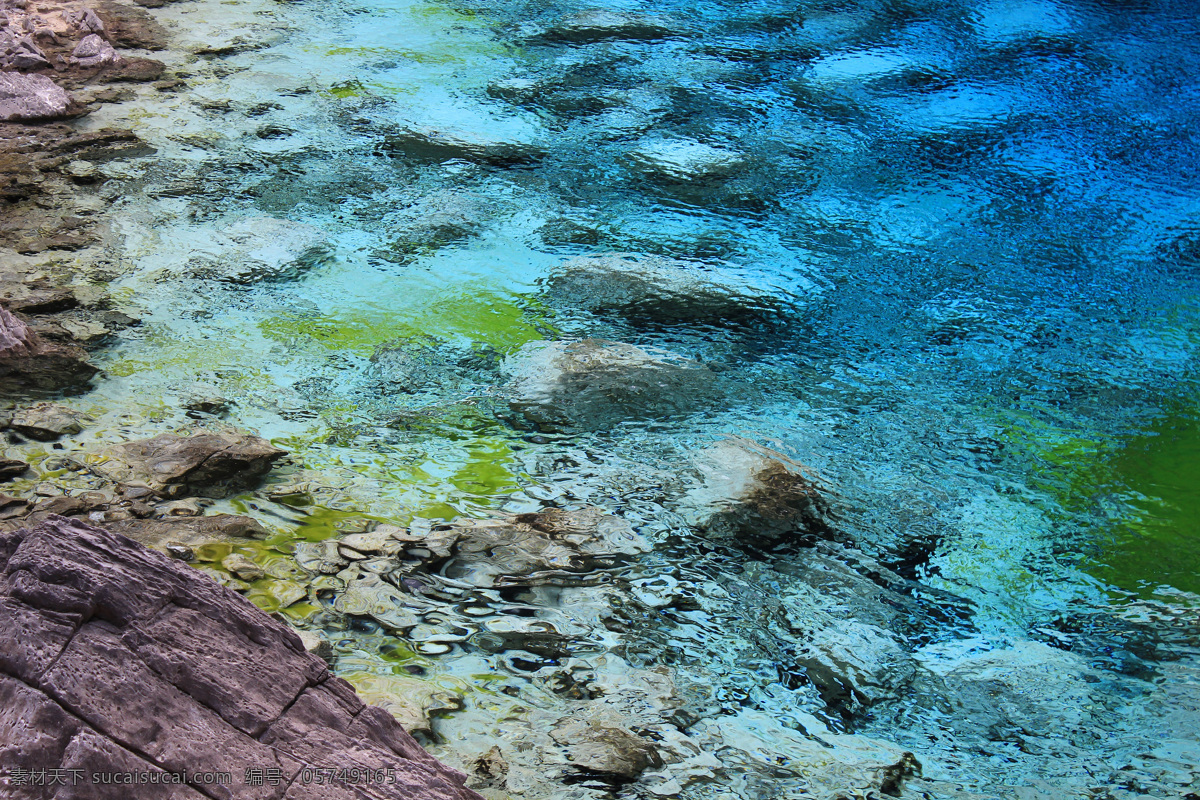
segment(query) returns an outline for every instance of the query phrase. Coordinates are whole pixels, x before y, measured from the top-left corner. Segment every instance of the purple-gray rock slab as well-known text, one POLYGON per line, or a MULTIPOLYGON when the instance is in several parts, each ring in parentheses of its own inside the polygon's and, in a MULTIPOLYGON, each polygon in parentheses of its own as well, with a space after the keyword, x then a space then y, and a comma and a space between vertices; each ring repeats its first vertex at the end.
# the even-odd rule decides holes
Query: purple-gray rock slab
MULTIPOLYGON (((245 774, 247 768, 282 770, 289 781, 299 770, 300 764, 226 724, 219 716, 153 672, 123 643, 119 630, 101 621, 85 625, 41 681, 46 691, 63 706, 124 747, 144 755, 169 771, 245 774)), ((238 781, 226 786, 208 786, 205 791, 220 800, 245 797, 260 800, 282 797, 285 787, 250 787, 238 781)))
POLYGON ((0 764, 59 771, 77 770, 85 777, 117 773, 147 776, 135 785, 79 784, 58 787, 15 785, 11 770, 0 770, 0 796, 34 800, 77 798, 168 798, 182 800, 267 800, 284 797, 335 800, 481 800, 465 786, 465 776, 435 761, 383 709, 364 705, 348 683, 331 675, 323 661, 308 653, 294 631, 197 571, 118 534, 56 515, 35 526, 0 534, 0 634, 9 637, 0 643, 0 764), (302 770, 334 767, 381 769, 391 782, 370 785, 320 784, 302 779, 302 770), (163 778, 187 772, 189 787, 162 782, 163 778), (274 778, 252 780, 251 773, 274 778))
POLYGON ((29 771, 56 768, 71 738, 81 726, 80 722, 41 692, 8 675, 0 674, 0 767, 0 795, 8 800, 40 800, 44 795, 45 787, 24 786, 13 776, 12 767, 20 767, 29 771))
POLYGON ((134 624, 124 637, 142 661, 175 686, 213 710, 244 733, 257 737, 278 717, 306 686, 321 679, 324 668, 304 653, 256 644, 235 630, 192 610, 170 605, 151 620, 134 624))
POLYGON ((67 92, 46 76, 38 74, 27 74, 9 71, 0 71, 0 121, 33 121, 55 119, 74 116, 71 99, 67 92))
POLYGON ((0 598, 0 670, 28 682, 36 682, 59 654, 74 633, 78 625, 78 616, 36 609, 10 596, 0 598))
POLYGON ((60 769, 66 771, 67 784, 56 787, 52 796, 54 800, 130 800, 132 785, 119 782, 107 782, 106 776, 138 776, 140 782, 136 784, 136 800, 205 800, 205 796, 185 784, 172 782, 177 779, 182 780, 181 773, 168 773, 93 731, 85 728, 74 737, 64 752, 60 769))

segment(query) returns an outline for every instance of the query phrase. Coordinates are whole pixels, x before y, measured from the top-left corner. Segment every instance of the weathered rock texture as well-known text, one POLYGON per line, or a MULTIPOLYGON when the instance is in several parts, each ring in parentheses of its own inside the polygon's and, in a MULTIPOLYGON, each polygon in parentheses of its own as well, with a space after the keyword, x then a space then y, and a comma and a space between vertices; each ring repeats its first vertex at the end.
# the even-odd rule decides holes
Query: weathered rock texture
POLYGON ((98 370, 87 361, 82 350, 77 347, 46 342, 23 322, 0 305, 0 393, 35 390, 52 391, 83 387, 98 370))
POLYGON ((166 434, 110 447, 103 454, 105 460, 98 468, 110 479, 123 484, 139 482, 166 496, 176 496, 187 491, 217 496, 223 491, 252 484, 269 470, 272 464, 287 453, 259 437, 231 432, 201 432, 188 436, 166 434))
POLYGON ((348 683, 331 675, 322 660, 307 653, 297 634, 194 570, 114 533, 54 516, 34 528, 0 535, 0 760, 0 795, 15 800, 74 797, 203 798, 323 798, 416 798, 438 800, 480 798, 462 785, 466 777, 433 760, 384 710, 363 704, 348 683), (92 781, 112 773, 135 776, 136 786, 93 785, 92 781), (347 770, 331 780, 320 771, 347 770), (178 785, 163 780, 187 774, 178 785))
POLYGON ((82 111, 63 89, 43 75, 4 71, 0 71, 0 121, 32 121, 63 118, 77 115, 82 111))

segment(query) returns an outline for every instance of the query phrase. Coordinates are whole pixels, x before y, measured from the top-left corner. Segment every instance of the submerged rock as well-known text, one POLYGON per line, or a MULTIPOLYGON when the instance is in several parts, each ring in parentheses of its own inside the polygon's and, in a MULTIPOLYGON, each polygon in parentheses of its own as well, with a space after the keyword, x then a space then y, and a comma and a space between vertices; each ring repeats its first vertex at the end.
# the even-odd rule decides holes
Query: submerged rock
POLYGON ((166 496, 177 496, 185 492, 216 495, 255 483, 269 471, 274 462, 286 455, 286 451, 275 447, 263 438, 247 434, 230 432, 202 432, 187 436, 164 434, 152 438, 113 446, 103 450, 97 469, 115 482, 125 484, 139 482, 166 496))
POLYGON ((829 507, 812 472, 784 455, 739 437, 731 437, 714 444, 696 456, 695 463, 702 477, 702 484, 687 493, 679 508, 688 523, 708 533, 721 536, 777 537, 797 533, 828 533, 829 507))
POLYGON ((28 463, 18 459, 0 458, 0 481, 7 481, 18 477, 25 473, 30 467, 28 463))
POLYGON ((896 699, 917 671, 917 664, 912 655, 903 649, 895 636, 880 628, 848 620, 840 620, 814 635, 797 662, 805 668, 808 678, 817 686, 825 702, 835 709, 853 709, 869 707, 883 701, 896 699))
POLYGON ((11 429, 29 438, 41 441, 52 441, 63 436, 78 434, 83 430, 80 421, 87 418, 82 412, 52 403, 41 403, 15 412, 9 424, 11 429))
POLYGON ((696 263, 653 257, 612 254, 571 259, 559 266, 546 280, 547 293, 562 306, 597 313, 613 313, 634 320, 674 323, 735 323, 778 318, 787 305, 775 297, 732 277, 720 277, 696 263))
POLYGON ((437 160, 459 159, 501 166, 506 166, 531 163, 542 159, 546 154, 545 148, 539 143, 529 138, 496 138, 482 131, 459 129, 449 129, 432 126, 408 126, 387 136, 386 143, 391 150, 415 158, 437 160))
POLYGON ((591 430, 604 428, 623 421, 676 415, 694 411, 714 399, 718 392, 717 376, 702 364, 666 351, 645 349, 626 343, 595 339, 535 343, 526 344, 506 365, 510 375, 511 408, 530 422, 545 427, 577 427, 591 430))
MULTIPOLYGON (((460 582, 482 587, 551 584, 567 573, 584 573, 618 556, 644 552, 648 544, 622 519, 588 507, 571 510, 548 508, 536 513, 509 515, 485 520, 462 518, 438 526, 381 526, 371 533, 353 534, 338 540, 301 544, 296 551, 297 563, 310 572, 334 574, 353 561, 370 556, 382 556, 395 564, 388 574, 397 581, 407 574, 434 572, 460 582)), ((360 583, 358 588, 392 592, 386 585, 360 583)))
MULTIPOLYGON (((302 765, 331 765, 371 773, 381 770, 395 779, 372 784, 371 797, 437 800, 482 800, 464 785, 465 777, 434 760, 383 709, 365 706, 348 683, 330 674, 324 662, 308 652, 294 631, 189 567, 116 534, 62 518, 52 518, 35 527, 0 537, 0 760, 35 770, 84 770, 93 773, 228 773, 232 778, 211 796, 241 800, 272 800, 284 797, 355 798, 362 794, 336 782, 312 793, 294 791, 302 765), (273 777, 254 781, 255 770, 273 777)), ((203 795, 183 785, 161 787, 156 797, 199 798, 203 795)), ((19 797, 45 797, 39 785, 19 797)))
POLYGON ((394 230, 395 237, 391 249, 401 255, 414 255, 435 250, 458 241, 464 240, 477 233, 491 214, 493 206, 483 196, 454 192, 440 192, 424 198, 419 208, 413 209, 394 230))
POLYGON ((611 40, 652 41, 681 35, 680 31, 663 20, 641 14, 604 10, 589 10, 566 17, 539 34, 536 38, 552 42, 588 43, 611 40))
POLYGON ((723 177, 733 174, 745 165, 745 159, 741 154, 728 149, 716 147, 692 140, 680 139, 658 139, 645 142, 629 151, 626 157, 635 168, 646 174, 663 180, 689 182, 723 177))
POLYGON ((0 305, 0 393, 35 390, 52 391, 79 389, 86 385, 98 370, 86 360, 84 352, 78 347, 47 342, 30 330, 27 325, 0 305))
POLYGON ((332 250, 323 231, 305 224, 267 217, 253 217, 236 221, 219 229, 213 241, 215 255, 201 257, 192 261, 189 268, 193 275, 235 284, 251 284, 265 281, 294 279, 332 258, 332 250))
POLYGON ((551 731, 551 737, 560 744, 565 746, 567 758, 577 767, 588 772, 610 775, 623 780, 634 780, 650 767, 662 767, 663 760, 652 743, 623 727, 578 719, 564 718, 558 722, 551 731))
POLYGON ((173 544, 192 548, 219 541, 266 538, 269 534, 254 518, 239 515, 219 514, 210 516, 176 517, 153 519, 129 519, 105 523, 107 528, 154 549, 164 550, 173 544))

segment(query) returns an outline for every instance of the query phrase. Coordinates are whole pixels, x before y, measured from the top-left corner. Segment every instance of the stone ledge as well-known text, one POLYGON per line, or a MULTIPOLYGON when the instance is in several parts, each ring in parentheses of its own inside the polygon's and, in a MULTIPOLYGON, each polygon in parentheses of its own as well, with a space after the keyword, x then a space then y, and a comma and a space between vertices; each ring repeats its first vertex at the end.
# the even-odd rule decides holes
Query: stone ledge
POLYGON ((330 673, 323 661, 307 653, 295 632, 197 571, 118 534, 53 514, 35 526, 0 535, 0 765, 0 795, 16 800, 129 797, 132 786, 97 783, 109 774, 133 779, 137 798, 264 800, 268 798, 419 798, 423 800, 477 800, 480 796, 464 786, 465 776, 435 761, 386 711, 363 704, 350 685, 330 673), (311 770, 332 768, 374 778, 319 784, 306 780, 311 770))

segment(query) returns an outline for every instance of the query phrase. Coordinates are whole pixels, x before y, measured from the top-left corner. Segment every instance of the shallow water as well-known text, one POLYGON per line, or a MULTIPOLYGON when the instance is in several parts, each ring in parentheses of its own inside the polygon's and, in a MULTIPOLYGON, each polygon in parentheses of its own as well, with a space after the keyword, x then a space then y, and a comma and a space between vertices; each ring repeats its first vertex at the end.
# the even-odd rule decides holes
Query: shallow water
MULTIPOLYGON (((245 40, 242 53, 178 57, 189 90, 104 109, 84 125, 129 124, 159 148, 154 156, 105 166, 117 232, 111 287, 145 322, 100 358, 107 375, 82 402, 100 418, 101 437, 186 423, 173 398, 205 386, 237 402, 231 419, 297 453, 313 490, 295 502, 245 496, 234 503, 272 525, 277 536, 248 552, 285 576, 292 541, 323 539, 367 519, 401 522, 587 502, 624 517, 655 544, 650 553, 601 569, 613 592, 512 592, 430 597, 417 627, 387 629, 366 617, 334 632, 337 669, 364 688, 414 673, 452 694, 430 734, 443 756, 463 762, 510 702, 490 685, 514 685, 522 703, 550 707, 561 701, 529 676, 571 658, 617 656, 633 668, 671 667, 697 713, 734 726, 747 743, 722 774, 684 787, 684 796, 778 797, 803 790, 784 731, 811 730, 813 721, 898 742, 925 758, 928 773, 985 793, 1044 780, 1050 794, 1118 784, 1096 774, 1152 741, 1190 738, 1152 718, 1156 702, 1195 712, 1190 696, 1162 699, 1194 663, 1195 645, 1158 630, 1160 602, 1176 620, 1195 613, 1200 582, 1197 462, 1198 105, 1197 9, 1182 3, 624 3, 605 7, 651 17, 631 30, 548 34, 566 16, 590 8, 557 2, 467 5, 374 1, 311 4, 195 3, 163 9, 184 42, 245 40), (1046 644, 1078 657, 1089 671, 1086 720, 1078 696, 1040 697, 1038 745, 987 728, 982 711, 946 711, 915 688, 869 712, 831 710, 793 662, 814 606, 809 548, 737 548, 688 531, 669 498, 697 449, 734 433, 794 456, 831 488, 839 540, 856 545, 851 573, 873 574, 867 558, 909 580, 888 623, 918 660, 940 675, 974 654, 1046 644), (506 412, 501 364, 529 341, 591 336, 668 349, 706 363, 721 377, 720 402, 695 413, 625 420, 574 433, 538 431, 506 412), (590 313, 555 299, 545 280, 566 257, 613 251, 672 257, 781 299, 748 320, 688 324, 590 313), (243 218, 283 218, 317 228, 328 245, 299 275, 236 284, 215 279, 246 257, 228 227, 243 218), (402 128, 426 124, 536 158, 457 159, 404 146, 402 128), (709 178, 656 173, 639 154, 653 148, 710 156, 736 156, 737 168, 709 178), (534 617, 568 641, 535 652, 505 645, 505 625, 534 617), (387 352, 418 353, 426 371, 397 377, 387 352)), ((1146 784, 1159 797, 1184 785, 1185 768, 1146 784)), ((322 610, 306 602, 284 611, 304 624, 321 624, 322 610)), ((265 584, 250 595, 271 608, 265 584)))

